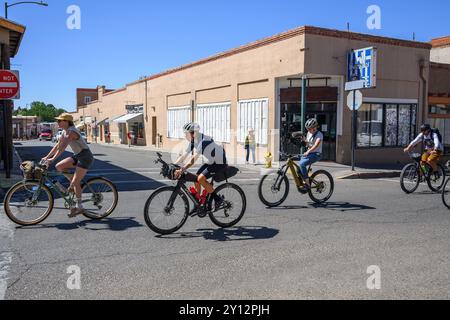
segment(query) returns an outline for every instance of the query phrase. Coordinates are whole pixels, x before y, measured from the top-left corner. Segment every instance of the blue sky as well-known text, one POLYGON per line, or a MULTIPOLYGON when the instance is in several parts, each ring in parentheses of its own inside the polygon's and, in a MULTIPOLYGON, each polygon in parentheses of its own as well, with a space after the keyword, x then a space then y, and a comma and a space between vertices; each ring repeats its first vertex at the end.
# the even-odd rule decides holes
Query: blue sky
POLYGON ((352 31, 411 40, 414 31, 418 41, 429 41, 433 38, 450 35, 450 1, 438 0, 418 1, 394 0, 348 0, 336 1, 326 0, 314 1, 292 0, 235 0, 219 1, 215 0, 167 1, 137 0, 47 0, 49 7, 30 5, 15 6, 9 9, 9 19, 25 25, 27 29, 19 53, 12 61, 12 68, 21 71, 21 98, 14 105, 24 107, 33 101, 43 101, 71 111, 75 109, 75 91, 77 87, 94 87, 105 84, 108 88, 120 88, 142 76, 154 74, 241 45, 303 25, 310 25, 345 30, 348 21, 352 31), (368 5, 377 4, 381 9, 381 30, 369 30, 365 24, 369 16, 366 12, 368 5), (69 30, 65 24, 70 15, 65 12, 70 5, 78 5, 81 10, 81 30, 69 30))

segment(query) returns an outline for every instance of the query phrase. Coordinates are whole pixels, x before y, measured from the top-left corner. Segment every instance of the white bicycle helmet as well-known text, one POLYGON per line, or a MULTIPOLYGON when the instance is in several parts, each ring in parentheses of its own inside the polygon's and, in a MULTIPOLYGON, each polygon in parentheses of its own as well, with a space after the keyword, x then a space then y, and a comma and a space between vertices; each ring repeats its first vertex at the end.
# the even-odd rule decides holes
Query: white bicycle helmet
POLYGON ((318 121, 314 118, 312 118, 307 121, 305 126, 307 130, 319 127, 319 125, 318 121))
POLYGON ((195 123, 187 123, 183 128, 184 132, 186 133, 190 132, 191 133, 198 132, 200 131, 200 127, 199 124, 195 123))

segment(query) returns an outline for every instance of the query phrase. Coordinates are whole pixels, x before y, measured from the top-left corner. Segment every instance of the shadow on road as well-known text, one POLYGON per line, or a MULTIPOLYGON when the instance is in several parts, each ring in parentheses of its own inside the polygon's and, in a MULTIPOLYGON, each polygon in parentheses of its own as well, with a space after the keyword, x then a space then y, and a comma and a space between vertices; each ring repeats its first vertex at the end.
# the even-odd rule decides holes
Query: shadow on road
POLYGON ((109 218, 98 221, 94 221, 88 220, 71 223, 47 224, 41 224, 36 226, 22 227, 18 227, 15 229, 21 230, 44 229, 55 229, 67 231, 73 230, 77 230, 81 228, 86 230, 97 231, 103 230, 118 231, 123 231, 134 228, 140 228, 144 226, 135 220, 135 218, 122 218, 109 218))
MULTIPOLYGON (((115 184, 119 192, 128 191, 133 191, 154 190, 164 185, 163 184, 155 180, 140 174, 112 164, 108 161, 98 159, 106 155, 98 154, 94 155, 95 159, 94 165, 86 178, 87 179, 99 176, 109 179, 115 184)), ((51 151, 51 146, 26 146, 24 147, 17 147, 16 149, 24 161, 33 161, 38 162, 51 151)), ((74 154, 66 152, 57 160, 60 161, 71 156, 74 154)), ((61 177, 61 182, 63 186, 68 187, 70 183, 65 179, 61 177)), ((50 169, 54 171, 54 166, 50 169)))
POLYGON ((163 236, 160 235, 156 238, 167 239, 179 239, 200 238, 202 237, 207 240, 211 240, 223 242, 224 241, 242 241, 255 240, 270 239, 275 237, 279 232, 279 230, 271 228, 265 227, 258 227, 238 227, 226 229, 200 229, 195 232, 189 232, 175 233, 171 235, 163 236))
POLYGON ((327 202, 329 203, 320 204, 316 204, 316 203, 312 204, 312 207, 317 208, 321 208, 343 212, 351 211, 370 210, 376 210, 376 208, 369 206, 358 204, 354 204, 347 202, 327 202))

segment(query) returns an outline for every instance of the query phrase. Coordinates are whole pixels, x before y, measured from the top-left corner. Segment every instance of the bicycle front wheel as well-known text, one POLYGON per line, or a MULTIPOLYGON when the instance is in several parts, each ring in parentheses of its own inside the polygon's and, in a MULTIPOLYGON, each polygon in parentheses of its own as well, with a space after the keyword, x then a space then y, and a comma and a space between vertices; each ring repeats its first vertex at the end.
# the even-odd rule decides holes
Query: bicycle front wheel
MULTIPOLYGON (((431 173, 429 177, 427 178, 427 182, 430 189, 434 192, 440 192, 445 182, 445 178, 446 176, 444 167, 442 165, 438 165, 438 170, 435 172, 431 173)), ((432 170, 431 167, 430 165, 430 170, 432 170)))
POLYGON ((419 186, 421 179, 417 165, 413 163, 407 165, 402 171, 400 180, 400 184, 402 189, 405 193, 410 194, 416 191, 419 186))
POLYGON ((309 193, 310 198, 316 203, 320 204, 325 202, 329 200, 332 196, 334 191, 334 180, 330 173, 323 170, 319 170, 312 175, 310 179, 311 183, 309 193))
POLYGON ((263 177, 259 185, 258 192, 259 197, 263 204, 270 208, 279 206, 285 201, 288 196, 289 192, 289 182, 288 178, 284 175, 278 172, 274 172, 263 177))
MULTIPOLYGON (((222 209, 215 211, 210 212, 209 216, 213 223, 218 226, 222 228, 229 228, 235 226, 241 220, 245 213, 246 209, 246 197, 244 191, 238 186, 234 184, 228 183, 220 186, 215 190, 216 194, 224 199, 224 204, 222 209)), ((212 208, 214 208, 215 204, 212 200, 212 208)))
POLYGON ((39 183, 38 181, 23 181, 25 182, 20 182, 12 187, 7 193, 4 202, 4 206, 5 212, 9 219, 15 223, 22 226, 29 226, 36 225, 44 221, 49 216, 53 209, 54 203, 54 199, 52 194, 48 187, 39 183))
POLYGON ((105 218, 112 214, 118 203, 118 191, 114 184, 110 181, 103 178, 93 178, 82 186, 82 202, 85 210, 83 214, 86 217, 93 220, 100 220, 105 218))
POLYGON ((145 205, 144 214, 145 221, 149 228, 158 234, 165 235, 173 233, 179 230, 185 223, 189 214, 189 202, 185 194, 180 190, 178 194, 175 187, 164 187, 157 190, 150 196, 145 205))

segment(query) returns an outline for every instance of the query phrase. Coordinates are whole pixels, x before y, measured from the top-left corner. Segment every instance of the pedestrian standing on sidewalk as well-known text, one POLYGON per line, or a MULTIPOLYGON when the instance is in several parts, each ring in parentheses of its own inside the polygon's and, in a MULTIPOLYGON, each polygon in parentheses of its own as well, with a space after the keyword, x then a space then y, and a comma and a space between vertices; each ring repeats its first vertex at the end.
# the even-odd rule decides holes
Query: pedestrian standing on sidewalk
POLYGON ((132 133, 130 132, 129 131, 127 135, 128 139, 128 144, 129 148, 131 148, 132 138, 132 133))
POLYGON ((248 131, 248 135, 247 135, 245 140, 246 158, 246 163, 247 165, 249 164, 250 152, 252 155, 253 165, 256 165, 256 143, 254 131, 253 129, 249 129, 248 131))

